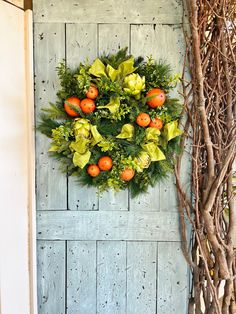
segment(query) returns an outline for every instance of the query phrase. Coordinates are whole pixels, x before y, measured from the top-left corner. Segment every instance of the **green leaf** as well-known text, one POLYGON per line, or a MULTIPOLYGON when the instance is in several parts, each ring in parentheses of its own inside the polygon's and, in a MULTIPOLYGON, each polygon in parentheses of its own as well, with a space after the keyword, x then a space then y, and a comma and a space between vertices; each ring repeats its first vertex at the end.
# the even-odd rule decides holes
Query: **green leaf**
POLYGON ((106 68, 106 71, 112 82, 114 82, 116 79, 119 72, 117 71, 119 70, 115 70, 112 66, 108 64, 106 68))
POLYGON ((76 167, 77 166, 82 169, 84 168, 86 164, 88 164, 89 161, 91 156, 91 152, 88 150, 83 154, 81 154, 77 152, 74 153, 73 158, 73 163, 76 167))
POLYGON ((71 142, 70 146, 69 146, 72 152, 74 151, 80 153, 80 154, 84 154, 88 149, 88 146, 90 142, 90 139, 87 139, 81 136, 82 137, 78 138, 76 139, 78 140, 71 142))
POLYGON ((97 109, 107 109, 109 110, 111 114, 115 114, 119 109, 120 105, 120 97, 111 96, 110 99, 109 103, 107 105, 101 106, 97 106, 97 109))
POLYGON ((160 134, 160 130, 156 129, 158 128, 153 128, 150 127, 146 128, 145 133, 146 140, 150 141, 154 141, 154 142, 158 143, 159 138, 160 134))
POLYGON ((174 138, 182 134, 184 132, 178 128, 178 120, 176 120, 171 122, 170 122, 164 126, 164 134, 167 140, 168 141, 169 141, 174 138))
POLYGON ((91 129, 92 137, 93 137, 91 142, 92 146, 94 146, 101 141, 102 141, 103 138, 99 132, 98 133, 97 126, 91 125, 91 129))
POLYGON ((161 150, 155 143, 151 142, 148 143, 144 144, 143 143, 142 147, 149 155, 151 159, 151 161, 156 161, 165 160, 166 158, 164 154, 161 150))
POLYGON ((131 124, 124 124, 122 127, 120 134, 117 135, 116 138, 121 139, 132 139, 134 134, 134 126, 131 124))
POLYGON ((124 77, 129 74, 133 73, 136 69, 134 66, 134 58, 132 57, 127 60, 122 62, 118 67, 118 71, 121 76, 124 77))
POLYGON ((105 70, 105 66, 102 61, 98 58, 97 58, 91 66, 89 70, 89 73, 97 77, 107 76, 105 70))

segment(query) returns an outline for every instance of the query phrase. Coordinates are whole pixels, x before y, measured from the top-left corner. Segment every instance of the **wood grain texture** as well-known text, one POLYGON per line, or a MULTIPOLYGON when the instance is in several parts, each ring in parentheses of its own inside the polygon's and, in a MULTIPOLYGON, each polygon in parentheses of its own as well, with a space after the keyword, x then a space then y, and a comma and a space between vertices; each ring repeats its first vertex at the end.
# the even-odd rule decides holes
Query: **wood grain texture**
POLYGON ((158 183, 155 187, 149 187, 147 193, 143 194, 140 195, 132 199, 130 199, 130 210, 133 211, 145 211, 149 212, 154 211, 152 212, 159 211, 160 209, 160 187, 158 183))
MULTIPOLYGON (((99 55, 106 53, 106 54, 111 53, 116 53, 120 48, 129 47, 129 43, 130 29, 129 25, 123 24, 101 24, 98 28, 98 34, 99 52, 98 50, 99 55)), ((110 189, 108 192, 101 194, 99 201, 99 210, 129 210, 129 194, 127 189, 119 192, 115 192, 110 189)))
POLYGON ((43 314, 65 314, 65 241, 38 241, 37 247, 38 269, 38 283, 37 281, 38 289, 38 313, 43 314))
POLYGON ((81 241, 68 241, 67 246, 67 314, 83 313, 84 314, 95 314, 96 312, 96 246, 96 242, 94 241, 85 242, 81 241))
POLYGON ((42 211, 37 213, 37 235, 39 239, 72 240, 113 240, 156 241, 174 241, 179 240, 178 219, 178 213, 148 212, 107 211, 105 212, 93 211, 42 211))
POLYGON ((78 24, 70 23, 66 25, 66 61, 68 66, 74 68, 79 66, 80 62, 84 62, 86 61, 90 63, 96 58, 97 54, 97 24, 78 24))
POLYGON ((127 210, 129 209, 128 190, 120 191, 121 192, 116 192, 112 190, 110 190, 110 191, 102 193, 100 196, 99 203, 99 209, 100 211, 119 210, 127 210))
POLYGON ((156 289, 157 257, 157 242, 128 242, 127 245, 127 314, 139 314, 148 313, 152 314, 156 313, 156 289))
MULTIPOLYGON (((42 107, 47 107, 49 102, 53 102, 56 97, 56 93, 59 88, 59 82, 57 77, 56 68, 58 64, 65 56, 65 26, 62 24, 34 24, 34 42, 35 48, 34 52, 35 64, 35 106, 36 104, 35 115, 36 123, 38 122, 42 107)), ((36 177, 37 193, 36 197, 37 203, 37 209, 43 210, 46 209, 67 209, 67 182, 66 175, 63 174, 58 170, 59 166, 57 161, 48 157, 49 140, 43 135, 38 132, 36 134, 36 177)))
POLYGON ((170 64, 175 74, 176 72, 182 73, 183 58, 185 45, 184 41, 183 32, 181 26, 175 25, 157 25, 131 25, 131 53, 135 56, 141 55, 145 57, 150 55, 157 60, 161 59, 165 61, 170 64))
MULTIPOLYGON (((140 55, 146 57, 151 56, 157 60, 163 60, 171 65, 174 74, 181 73, 183 64, 184 40, 181 27, 177 25, 131 25, 131 53, 136 57, 140 55)), ((176 194, 173 175, 170 178, 163 182, 157 185, 153 188, 149 188, 150 193, 130 201, 130 209, 137 210, 170 211, 177 211, 177 205, 176 194)), ((179 97, 178 92, 179 86, 171 93, 171 97, 179 97)))
POLYGON ((115 53, 122 48, 127 47, 129 46, 130 34, 130 25, 128 24, 100 24, 98 25, 99 37, 99 54, 110 54, 115 53))
POLYGON ((97 246, 97 314, 121 314, 126 312, 126 243, 123 241, 106 241, 102 242, 98 241, 97 246))
POLYGON ((166 314, 173 314, 171 313, 180 314, 187 313, 188 286, 188 280, 187 265, 185 260, 182 254, 181 249, 180 243, 170 242, 168 243, 162 242, 158 244, 158 288, 157 313, 166 314))
POLYGON ((34 20, 37 22, 59 22, 94 23, 95 20, 98 23, 155 23, 174 24, 182 22, 182 2, 178 0, 158 0, 160 1, 152 0, 145 1, 139 0, 122 0, 118 1, 114 0, 63 0, 60 1, 56 0, 51 0, 50 3, 46 0, 33 0, 34 14, 34 20))
MULTIPOLYGON (((66 62, 69 67, 74 68, 79 66, 80 62, 92 62, 96 58, 97 54, 97 24, 91 24, 87 25, 83 24, 66 24, 66 62)), ((75 178, 69 176, 68 181, 68 205, 70 210, 98 210, 98 196, 95 188, 91 187, 83 187, 79 185, 75 178)))
POLYGON ((160 186, 160 210, 163 211, 167 212, 178 211, 177 204, 177 195, 175 183, 175 179, 173 174, 172 174, 162 182, 160 186))

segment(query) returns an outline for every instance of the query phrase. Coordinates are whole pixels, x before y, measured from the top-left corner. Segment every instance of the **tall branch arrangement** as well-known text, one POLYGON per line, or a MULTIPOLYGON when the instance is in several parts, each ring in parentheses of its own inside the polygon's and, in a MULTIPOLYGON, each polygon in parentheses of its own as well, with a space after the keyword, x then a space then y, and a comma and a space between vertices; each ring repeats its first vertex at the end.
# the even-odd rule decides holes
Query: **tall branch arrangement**
POLYGON ((189 18, 190 32, 186 33, 186 68, 190 69, 191 79, 189 83, 183 73, 183 91, 187 116, 185 128, 186 137, 182 142, 183 148, 187 137, 191 143, 192 172, 191 196, 186 193, 180 180, 181 168, 181 155, 179 158, 175 169, 176 181, 182 230, 182 246, 184 254, 191 267, 192 273, 192 294, 189 304, 189 313, 236 314, 235 302, 236 288, 236 260, 233 246, 234 228, 235 223, 234 210, 233 163, 235 158, 236 126, 236 108, 235 104, 236 96, 236 6, 235 0, 186 0, 189 18), (186 228, 186 217, 190 221, 193 232, 191 250, 189 255, 186 228))

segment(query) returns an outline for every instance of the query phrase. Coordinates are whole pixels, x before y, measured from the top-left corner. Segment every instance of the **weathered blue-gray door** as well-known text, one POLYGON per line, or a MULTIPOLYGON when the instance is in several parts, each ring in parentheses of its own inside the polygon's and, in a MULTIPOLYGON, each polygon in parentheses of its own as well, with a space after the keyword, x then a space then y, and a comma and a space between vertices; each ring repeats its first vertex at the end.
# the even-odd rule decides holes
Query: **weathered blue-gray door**
MULTIPOLYGON (((185 314, 188 294, 187 266, 181 254, 176 199, 173 178, 151 190, 147 195, 131 200, 128 191, 116 194, 109 192, 99 197, 94 189, 78 187, 74 180, 63 175, 58 171, 56 162, 47 158, 48 142, 44 136, 37 134, 36 142, 37 156, 37 227, 38 249, 38 314, 106 314, 171 314, 185 314)), ((183 58, 182 8, 179 0, 34 0, 35 83, 36 120, 39 114, 40 109, 55 99, 58 83, 55 68, 64 57, 71 68, 87 58, 91 61, 98 55, 104 52, 116 52, 119 48, 127 46, 132 54, 146 56, 151 55, 155 58, 164 58, 172 64, 174 70, 180 72, 183 58)))

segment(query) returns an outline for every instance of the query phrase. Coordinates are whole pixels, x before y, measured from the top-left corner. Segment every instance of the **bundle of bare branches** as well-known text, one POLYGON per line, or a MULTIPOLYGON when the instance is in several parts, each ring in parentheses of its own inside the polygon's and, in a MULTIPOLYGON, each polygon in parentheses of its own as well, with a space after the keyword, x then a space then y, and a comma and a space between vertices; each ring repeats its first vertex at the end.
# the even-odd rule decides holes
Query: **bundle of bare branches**
MULTIPOLYGON (((184 254, 191 267, 193 278, 192 294, 189 305, 189 313, 201 313, 228 314, 236 313, 235 303, 236 285, 236 261, 233 243, 235 219, 234 210, 233 164, 235 157, 236 129, 236 36, 236 0, 186 0, 191 32, 186 37, 187 48, 185 65, 190 69, 191 77, 191 82, 187 82, 184 76, 182 81, 187 115, 187 121, 185 127, 185 133, 189 135, 192 146, 192 183, 191 198, 187 195, 180 180, 181 168, 181 155, 179 158, 175 170, 181 222, 184 254), (186 216, 191 223, 193 232, 191 252, 188 252, 186 229, 186 216)), ((186 137, 182 142, 183 147, 186 137)))

